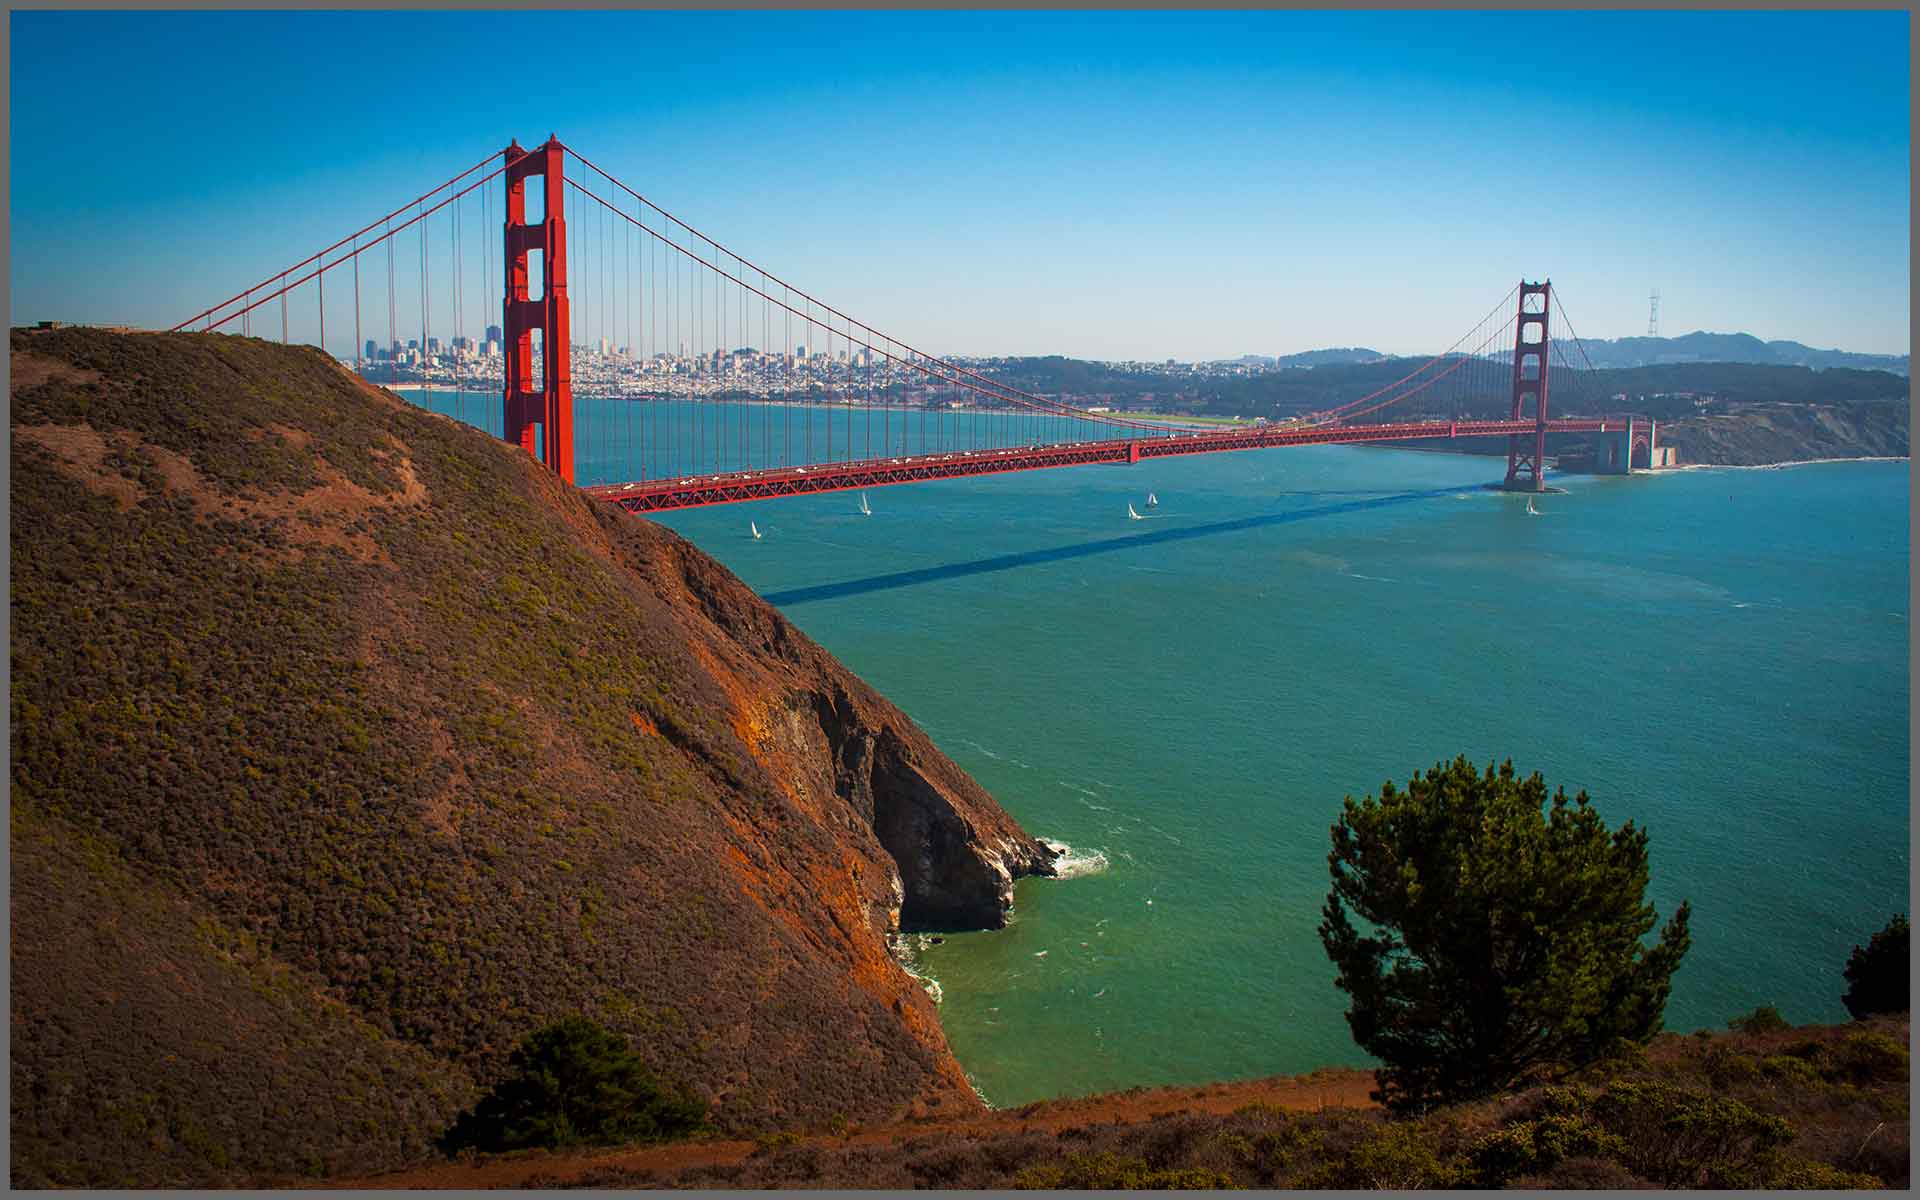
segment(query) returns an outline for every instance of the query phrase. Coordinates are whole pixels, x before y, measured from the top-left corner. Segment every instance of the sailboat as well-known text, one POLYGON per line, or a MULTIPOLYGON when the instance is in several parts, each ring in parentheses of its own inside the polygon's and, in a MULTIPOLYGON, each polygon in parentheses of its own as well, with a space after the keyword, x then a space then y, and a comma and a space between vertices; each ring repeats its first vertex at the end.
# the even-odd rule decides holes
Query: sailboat
POLYGON ((1143 516, 1136 511, 1129 501, 1128 508, 1128 515, 1131 520, 1143 520, 1143 516))
POLYGON ((1157 496, 1150 491, 1146 500, 1146 505, 1150 508, 1157 507, 1158 503, 1157 496))
POLYGON ((864 491, 861 491, 859 499, 859 510, 863 516, 872 516, 872 511, 868 504, 864 491))
POLYGON ((1536 516, 1543 515, 1535 507, 1533 499, 1530 495, 1527 500, 1527 514, 1536 516))
POLYGON ((760 540, 762 536, 761 532, 757 529, 757 524, 750 520, 750 529, 752 536, 756 540, 760 540))

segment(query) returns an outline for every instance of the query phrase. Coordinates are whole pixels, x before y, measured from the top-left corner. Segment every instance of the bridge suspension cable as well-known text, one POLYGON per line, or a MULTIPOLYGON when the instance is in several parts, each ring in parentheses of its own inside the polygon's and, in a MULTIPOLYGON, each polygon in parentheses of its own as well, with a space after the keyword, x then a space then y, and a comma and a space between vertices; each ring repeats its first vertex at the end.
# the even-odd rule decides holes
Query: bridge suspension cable
MULTIPOLYGON (((997 395, 1017 404, 1023 404, 1096 423, 1164 432, 1164 423, 1137 422, 1089 412, 1007 386, 980 373, 921 351, 820 301, 727 248, 642 195, 568 145, 562 144, 568 154, 619 190, 713 249, 716 258, 723 255, 782 287, 784 292, 800 298, 807 306, 808 321, 814 307, 843 323, 849 332, 841 334, 870 348, 881 341, 905 353, 889 356, 891 360, 931 374, 946 373, 947 382, 967 387, 966 381, 983 394, 997 395), (865 331, 866 339, 854 339, 850 331, 855 328, 865 331)), ((605 208, 619 214, 666 245, 741 287, 751 286, 623 211, 569 176, 568 183, 605 208)), ((833 326, 822 324, 831 332, 833 326)))
MULTIPOLYGON (((499 435, 515 369, 546 379, 549 362, 565 379, 566 446, 549 464, 601 494, 648 509, 974 474, 1269 446, 1460 436, 1520 436, 1525 424, 1510 413, 1521 370, 1514 301, 1549 289, 1518 284, 1447 349, 1421 362, 1364 394, 1267 428, 1207 429, 1080 407, 1068 396, 1030 392, 994 375, 995 367, 930 353, 852 317, 704 234, 553 138, 538 150, 495 154, 329 246, 173 327, 251 332, 251 313, 264 304, 280 305, 283 341, 316 329, 323 351, 346 289, 325 290, 326 272, 349 266, 354 349, 338 359, 371 378, 414 390, 414 401, 499 435), (360 256, 383 246, 387 262, 386 347, 364 340, 360 256), (513 335, 515 304, 543 303, 553 295, 558 324, 519 325, 527 340, 519 355, 494 356, 513 335), (536 153, 553 176, 551 186, 508 205, 536 153), (395 244, 410 231, 418 239, 416 272, 397 271, 395 244), (417 300, 419 341, 403 348, 397 314, 417 300), (494 214, 488 187, 506 175, 502 213, 494 214), (312 282, 316 305, 291 307, 289 297, 312 282), (505 335, 483 320, 473 329, 473 315, 491 313, 504 322, 505 335), (569 156, 591 175, 585 179, 563 170, 569 156), (546 329, 568 331, 565 344, 546 342, 546 329)), ((1597 411, 1593 368, 1556 292, 1548 292, 1560 330, 1540 368, 1553 370, 1556 411, 1597 411)), ((526 444, 544 456, 549 426, 537 422, 526 444)), ((1576 420, 1554 423, 1555 432, 1584 428, 1576 420)))

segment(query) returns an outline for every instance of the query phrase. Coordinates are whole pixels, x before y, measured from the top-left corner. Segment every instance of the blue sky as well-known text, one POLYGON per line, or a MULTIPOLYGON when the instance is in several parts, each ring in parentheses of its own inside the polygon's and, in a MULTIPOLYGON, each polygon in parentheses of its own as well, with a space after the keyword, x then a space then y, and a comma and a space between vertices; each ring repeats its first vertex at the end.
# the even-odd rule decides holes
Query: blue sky
POLYGON ((1909 41, 1907 13, 750 13, 16 13, 11 14, 12 317, 167 325, 309 254, 506 143, 558 135, 679 215, 844 310, 938 352, 1201 358, 1359 344, 1408 353, 1445 347, 1520 277, 1551 276, 1582 335, 1643 334, 1650 287, 1662 291, 1661 332, 1737 331, 1868 352, 1907 352, 1910 302, 1909 41))

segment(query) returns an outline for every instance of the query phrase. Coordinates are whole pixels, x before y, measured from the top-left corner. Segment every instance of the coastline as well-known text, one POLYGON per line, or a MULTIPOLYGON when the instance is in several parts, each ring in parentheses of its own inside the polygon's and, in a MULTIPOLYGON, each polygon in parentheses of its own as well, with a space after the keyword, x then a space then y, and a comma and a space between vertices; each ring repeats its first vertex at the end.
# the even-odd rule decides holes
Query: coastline
MULTIPOLYGON (((1758 464, 1686 463, 1671 467, 1655 468, 1635 467, 1631 473, 1657 475, 1677 471, 1712 470, 1774 470, 1813 465, 1874 462, 1911 462, 1909 456, 1853 456, 1792 460, 1758 464)), ((1447 454, 1474 457, 1499 458, 1497 453, 1478 454, 1474 451, 1428 446, 1407 446, 1378 441, 1351 443, 1355 447, 1421 453, 1447 454)), ((1581 471, 1568 471, 1564 474, 1587 474, 1581 471)), ((1557 457, 1549 454, 1550 461, 1557 457)))
MULTIPOLYGON (((1669 470, 1689 471, 1694 470, 1773 470, 1812 465, 1873 462, 1911 462, 1911 456, 1854 456, 1796 460, 1762 464, 1737 464, 1689 463, 1652 472, 1657 474, 1669 470)), ((1646 469, 1636 469, 1637 473, 1646 469)))

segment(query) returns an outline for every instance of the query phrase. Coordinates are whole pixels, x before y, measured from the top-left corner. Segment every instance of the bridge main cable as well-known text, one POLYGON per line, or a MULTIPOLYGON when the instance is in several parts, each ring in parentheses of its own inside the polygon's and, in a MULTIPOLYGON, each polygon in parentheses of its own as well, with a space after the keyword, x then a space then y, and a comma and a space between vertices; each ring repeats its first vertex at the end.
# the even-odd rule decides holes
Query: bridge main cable
MULTIPOLYGON (((1331 423, 1359 413, 1352 411, 1371 400, 1406 383, 1455 352, 1459 346, 1480 329, 1511 300, 1518 287, 1517 283, 1489 310, 1488 314, 1462 335, 1451 346, 1401 378, 1366 395, 1317 415, 1317 419, 1309 423, 1317 426, 1331 423)), ((1370 412, 1397 402, 1403 395, 1363 411, 1370 412)))
MULTIPOLYGON (((999 400, 1052 415, 1123 428, 1146 430, 1165 436, 1179 428, 1165 424, 1130 420, 1091 412, 1005 386, 919 350, 839 314, 852 325, 857 325, 890 345, 896 346, 919 358, 903 357, 880 348, 872 338, 860 340, 865 348, 903 366, 949 383, 999 400)), ((811 319, 805 313, 705 259, 656 230, 651 229, 570 176, 564 182, 609 211, 718 276, 803 319, 811 319)))
POLYGON ((1487 324, 1487 319, 1483 318, 1482 322, 1445 352, 1400 381, 1412 378, 1449 355, 1454 355, 1455 361, 1450 367, 1405 392, 1363 408, 1353 408, 1397 385, 1380 389, 1371 395, 1341 406, 1340 414, 1343 419, 1364 415, 1386 408, 1419 394, 1443 380, 1455 374, 1469 364, 1482 360, 1491 348, 1504 344, 1512 321, 1504 321, 1498 324, 1469 351, 1463 354, 1455 354, 1455 350, 1469 337, 1487 324))
MULTIPOLYGON (((867 332, 866 348, 926 374, 943 378, 950 383, 1015 404, 1097 424, 1167 433, 1169 425, 1136 421, 1094 413, 1014 388, 919 349, 821 301, 714 240, 650 200, 565 143, 560 143, 562 149, 643 205, 762 277, 845 322, 848 327, 857 327, 867 332), (937 371, 911 359, 888 353, 873 345, 874 340, 883 341, 942 369, 937 371)), ((652 229, 569 177, 568 183, 650 235, 725 278, 800 316, 800 311, 737 278, 652 229)))
MULTIPOLYGON (((307 266, 329 253, 367 233, 377 226, 392 219, 417 204, 422 204, 428 198, 450 188, 475 171, 483 168, 498 155, 494 153, 489 155, 445 182, 400 206, 385 216, 377 219, 289 268, 267 276, 260 283, 200 312, 171 328, 168 332, 177 332, 228 307, 236 301, 250 297, 253 292, 265 287, 276 279, 284 282, 286 276, 307 266)), ((370 248, 399 230, 390 228, 382 239, 377 239, 361 249, 370 248)), ((222 318, 219 324, 224 324, 240 314, 234 312, 222 318)), ((343 258, 332 264, 327 264, 321 268, 322 272, 347 260, 343 258)), ((289 289, 284 286, 280 291, 268 295, 265 299, 271 299, 289 289)), ((250 311, 258 304, 250 304, 245 311, 250 311)), ((289 286, 298 286, 298 282, 304 282, 305 278, 289 286)), ((461 193, 472 190, 471 186, 461 193)), ((398 228, 405 229, 405 224, 398 228)), ((442 206, 436 206, 435 211, 442 206)))

